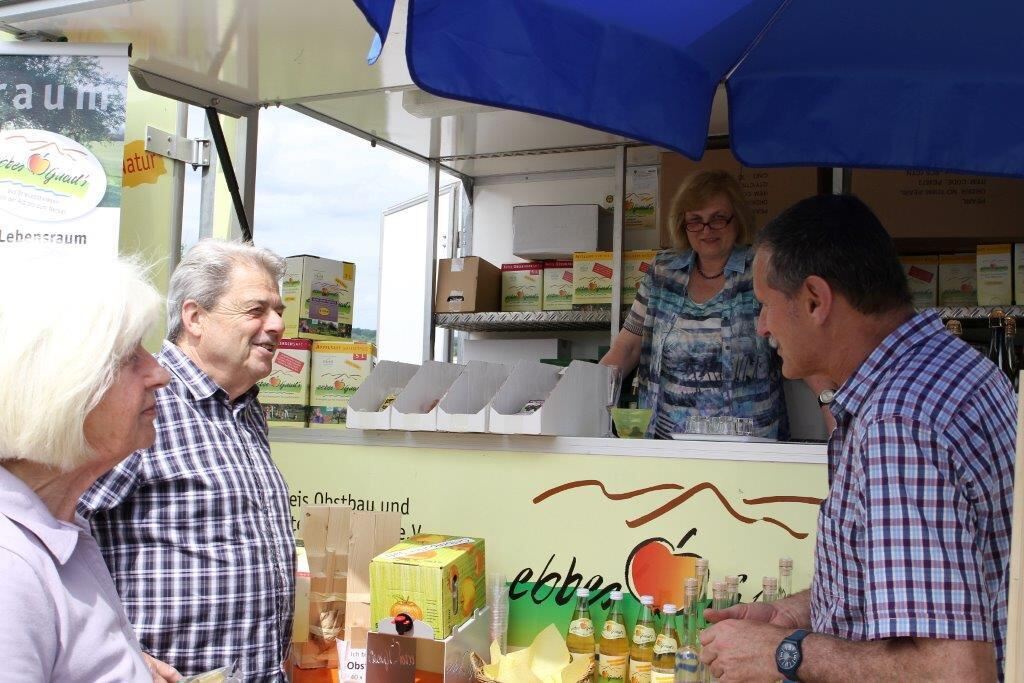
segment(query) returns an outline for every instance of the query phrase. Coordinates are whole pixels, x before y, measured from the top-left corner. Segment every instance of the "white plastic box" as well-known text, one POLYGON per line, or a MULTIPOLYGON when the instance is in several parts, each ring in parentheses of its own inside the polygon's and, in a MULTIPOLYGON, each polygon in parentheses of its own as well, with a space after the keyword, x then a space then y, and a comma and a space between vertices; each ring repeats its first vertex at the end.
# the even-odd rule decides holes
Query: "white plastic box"
POLYGON ((539 361, 545 359, 568 359, 570 355, 570 343, 566 340, 551 338, 542 339, 468 339, 463 341, 463 358, 466 362, 479 361, 502 363, 509 365, 522 360, 539 361))
POLYGON ((558 367, 524 361, 517 364, 492 401, 489 416, 489 431, 493 433, 601 437, 610 434, 610 416, 608 411, 610 372, 609 367, 582 361, 573 361, 561 374, 558 367), (530 414, 518 414, 529 400, 544 400, 543 405, 530 414))
POLYGON ((613 214, 596 204, 570 204, 566 205, 530 205, 513 207, 513 252, 517 257, 529 260, 548 259, 569 259, 574 252, 598 251, 611 248, 613 214))
POLYGON ((437 405, 452 385, 465 370, 465 366, 435 361, 426 361, 406 385, 392 406, 391 429, 415 431, 435 431, 437 427, 437 405))
POLYGON ((392 361, 379 361, 373 370, 360 387, 351 397, 348 404, 346 422, 349 429, 386 430, 391 429, 391 418, 394 403, 381 410, 381 405, 389 394, 396 391, 400 393, 416 373, 420 366, 392 361))
POLYGON ((452 385, 437 407, 437 430, 449 432, 488 432, 489 404, 501 386, 508 379, 512 366, 503 364, 478 361, 469 361, 463 372, 452 385))

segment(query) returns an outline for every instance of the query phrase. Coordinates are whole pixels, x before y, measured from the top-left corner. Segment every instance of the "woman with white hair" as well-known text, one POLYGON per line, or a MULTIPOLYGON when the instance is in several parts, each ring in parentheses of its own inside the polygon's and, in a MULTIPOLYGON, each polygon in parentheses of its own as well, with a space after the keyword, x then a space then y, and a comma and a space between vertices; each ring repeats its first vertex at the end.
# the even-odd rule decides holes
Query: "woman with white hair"
POLYGON ((0 265, 0 441, 0 616, 0 664, 4 680, 77 682, 176 680, 176 671, 144 656, 87 523, 75 513, 78 498, 96 479, 134 451, 154 443, 155 390, 167 384, 169 375, 140 344, 160 312, 160 298, 135 265, 122 261, 24 252, 0 265), (67 283, 67 289, 54 291, 55 282, 67 283), (158 674, 151 666, 166 667, 158 674))

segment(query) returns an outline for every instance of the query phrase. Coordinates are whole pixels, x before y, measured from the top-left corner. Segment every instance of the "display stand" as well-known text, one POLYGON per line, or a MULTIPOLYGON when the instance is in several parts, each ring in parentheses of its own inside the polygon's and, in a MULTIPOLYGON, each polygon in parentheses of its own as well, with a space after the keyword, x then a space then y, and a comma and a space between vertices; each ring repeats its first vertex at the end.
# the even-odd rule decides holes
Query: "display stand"
MULTIPOLYGON (((485 607, 477 610, 471 618, 459 625, 450 636, 442 640, 435 640, 431 637, 415 637, 410 634, 398 635, 390 618, 383 620, 377 625, 377 632, 369 633, 367 643, 367 681, 386 680, 390 683, 413 683, 415 679, 426 680, 432 679, 446 683, 469 683, 475 679, 470 653, 487 653, 489 646, 489 608, 485 607)), ((434 633, 429 626, 418 621, 414 625, 413 633, 434 633), (416 626, 423 626, 422 630, 417 630, 416 626)))
POLYGON ((409 381, 392 406, 391 428, 412 431, 437 431, 438 404, 464 371, 467 366, 435 361, 426 361, 409 381))
POLYGON ((349 429, 380 430, 390 429, 393 404, 381 410, 381 405, 391 392, 401 392, 421 366, 393 361, 379 361, 362 385, 351 397, 347 411, 346 423, 349 429))
POLYGON ((495 395, 508 378, 512 368, 508 365, 478 361, 470 361, 466 366, 465 370, 453 384, 437 406, 437 430, 449 432, 488 432, 489 405, 495 395))
POLYGON ((597 437, 607 435, 610 430, 610 416, 608 412, 608 399, 611 376, 609 367, 582 361, 574 361, 562 372, 556 367, 530 362, 521 362, 515 366, 507 381, 502 385, 491 404, 489 416, 489 431, 493 433, 512 434, 539 434, 557 436, 584 436, 597 437), (529 414, 519 414, 526 402, 532 400, 543 400, 543 405, 529 414))

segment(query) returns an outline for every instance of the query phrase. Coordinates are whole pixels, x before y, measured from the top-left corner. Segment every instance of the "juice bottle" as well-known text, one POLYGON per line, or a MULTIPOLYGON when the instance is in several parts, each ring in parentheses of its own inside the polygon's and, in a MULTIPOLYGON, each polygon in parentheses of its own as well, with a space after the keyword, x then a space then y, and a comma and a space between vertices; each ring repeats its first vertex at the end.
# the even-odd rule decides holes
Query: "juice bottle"
POLYGON ((680 632, 680 646, 676 654, 676 683, 703 683, 705 676, 704 668, 699 658, 701 650, 697 621, 697 580, 693 578, 686 578, 684 592, 685 598, 683 627, 680 632))
POLYGON ((657 637, 654 645, 653 652, 651 683, 674 683, 675 677, 675 671, 676 653, 678 649, 678 639, 675 624, 677 608, 675 604, 665 604, 662 608, 664 621, 661 633, 657 637))
POLYGON ((610 596, 612 605, 602 630, 598 647, 598 680, 603 683, 625 683, 628 668, 628 659, 630 647, 621 605, 623 595, 621 591, 611 591, 610 596))
POLYGON ((577 603, 569 627, 566 642, 569 651, 577 655, 583 655, 593 661, 595 654, 595 644, 594 629, 589 610, 589 590, 585 588, 578 588, 577 593, 577 603))
POLYGON ((653 596, 646 595, 641 597, 641 609, 633 633, 629 656, 629 683, 650 683, 651 679, 653 656, 653 648, 656 637, 652 607, 653 603, 653 596))

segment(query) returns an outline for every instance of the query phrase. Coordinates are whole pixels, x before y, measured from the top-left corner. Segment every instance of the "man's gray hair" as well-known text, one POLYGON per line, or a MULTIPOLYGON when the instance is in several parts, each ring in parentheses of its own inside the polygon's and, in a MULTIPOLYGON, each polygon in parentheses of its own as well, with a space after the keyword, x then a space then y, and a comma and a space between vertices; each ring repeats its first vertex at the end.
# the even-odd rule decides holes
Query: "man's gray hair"
POLYGON ((193 300, 206 310, 210 310, 217 304, 227 287, 233 269, 239 265, 261 268, 278 283, 284 276, 286 267, 284 259, 267 249, 244 242, 204 239, 190 249, 175 270, 170 280, 167 302, 168 330, 166 339, 177 343, 182 333, 182 307, 186 301, 193 300))

